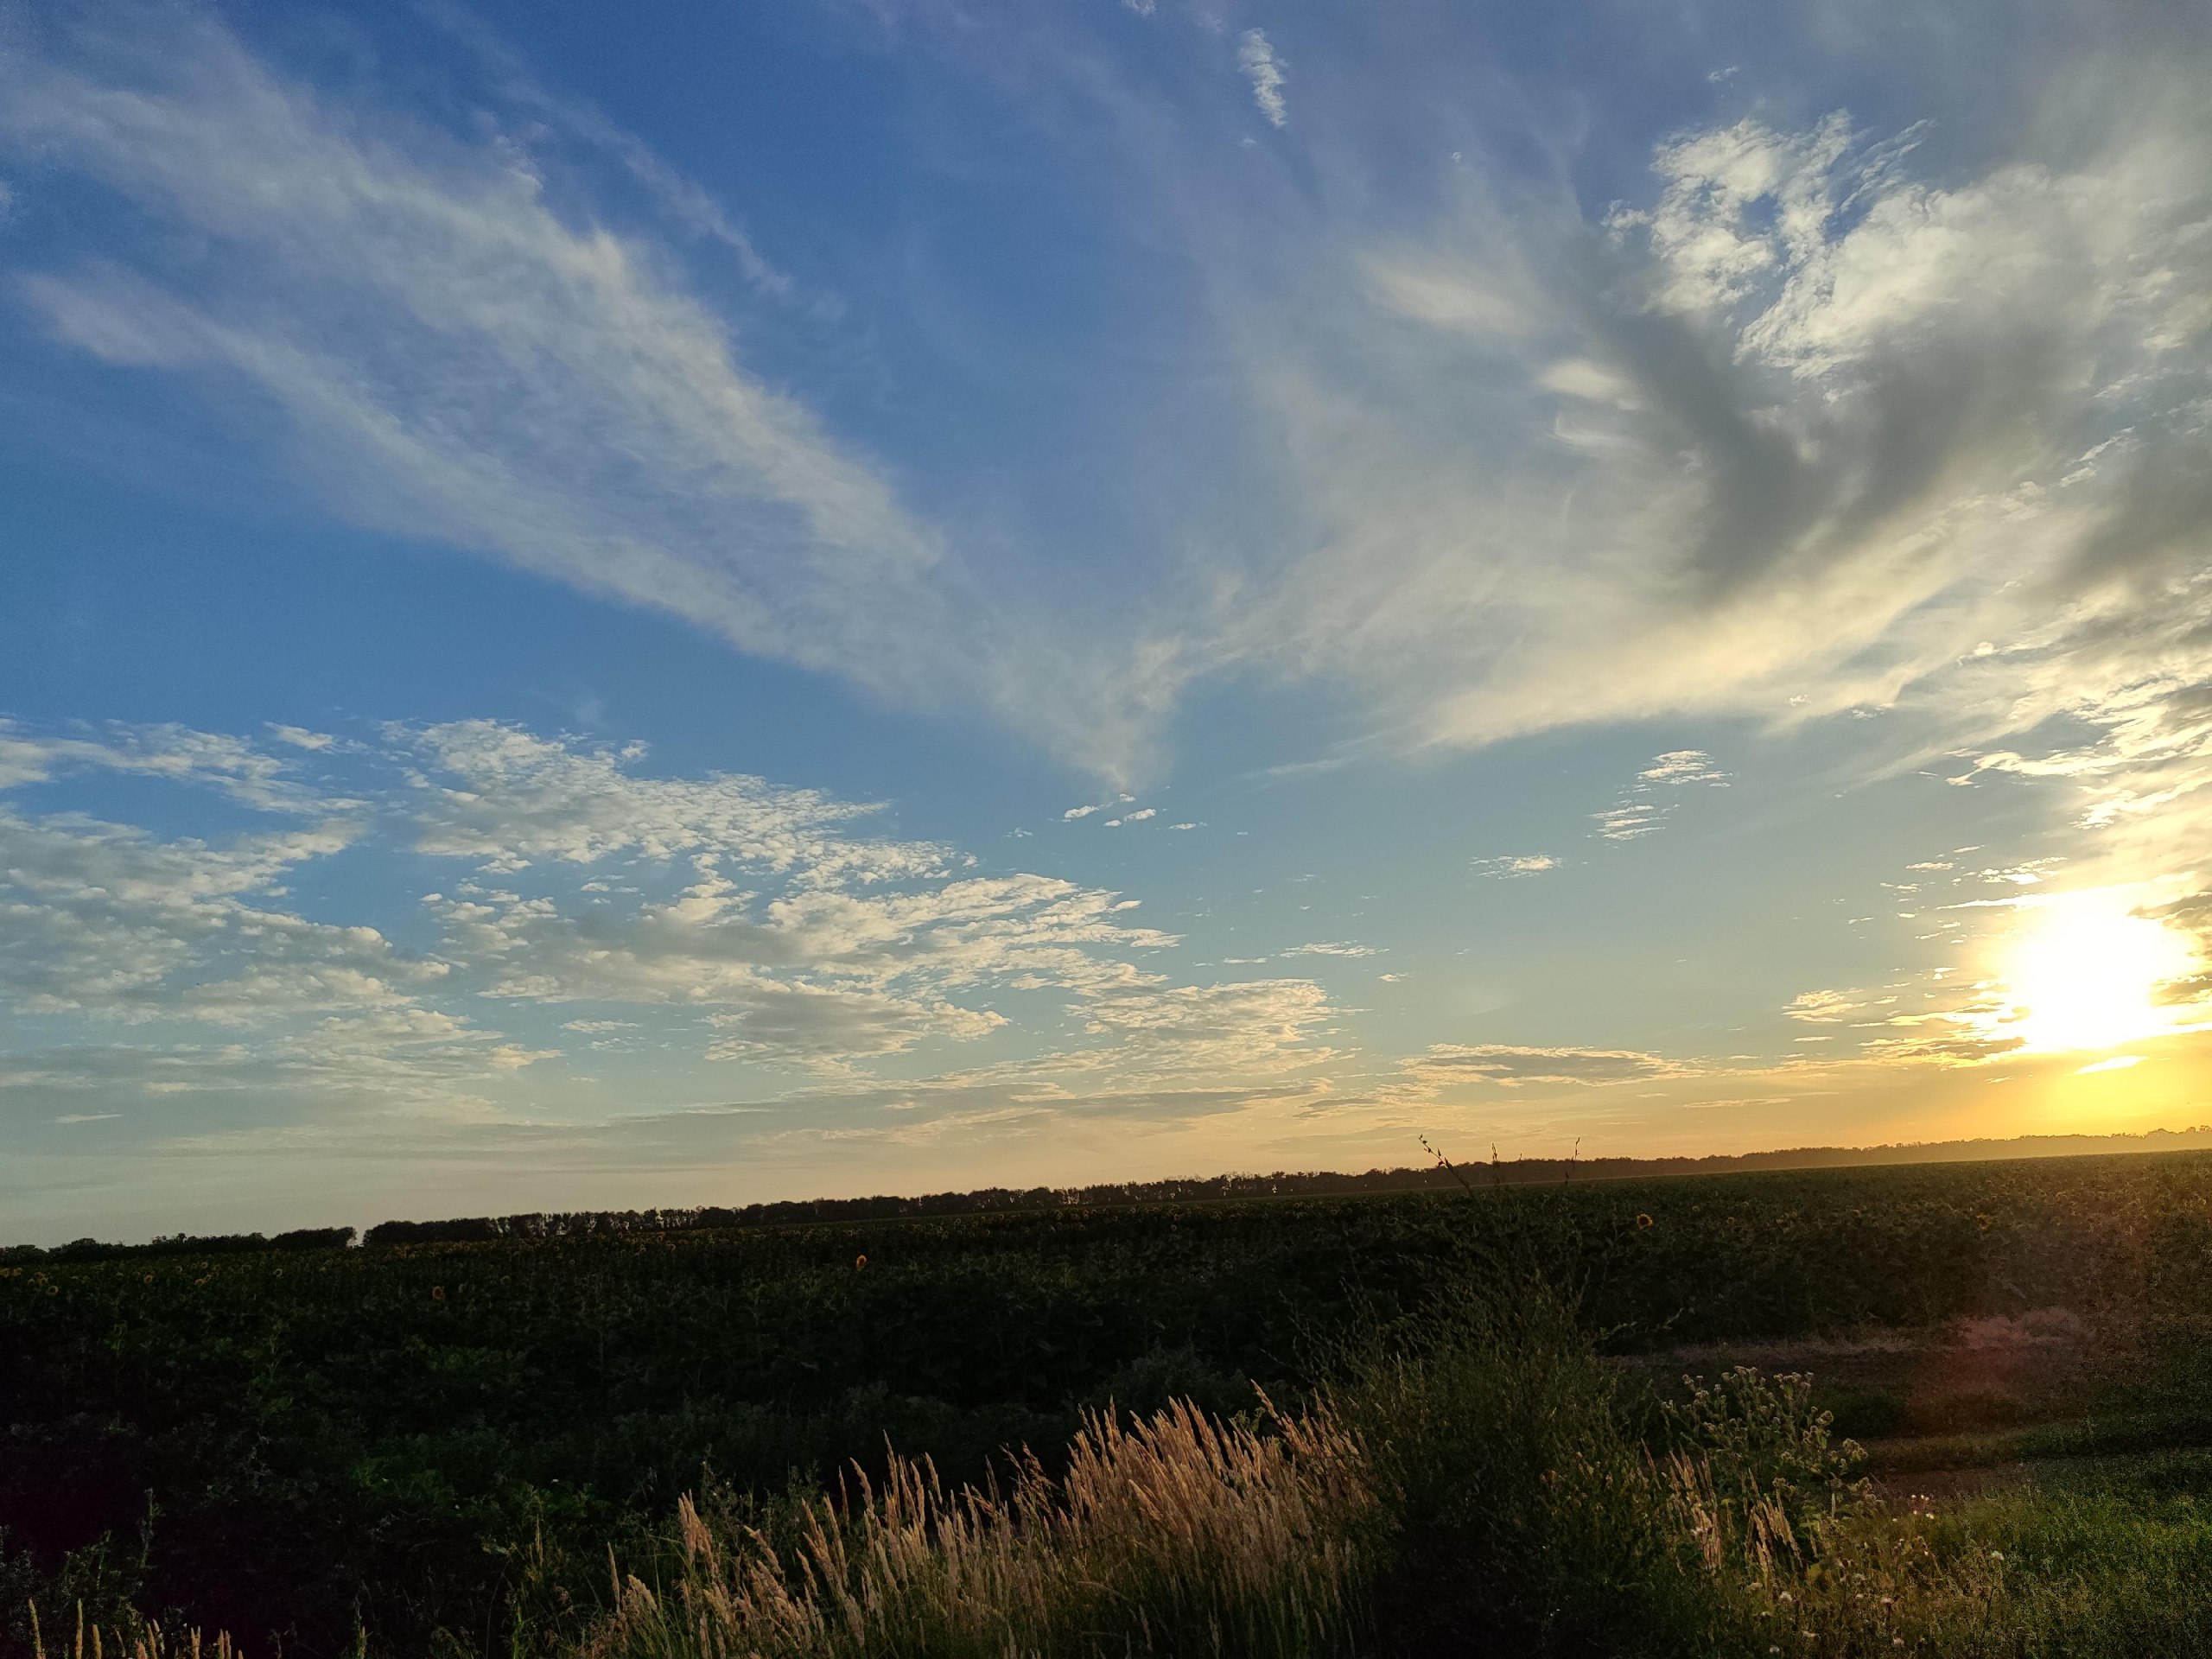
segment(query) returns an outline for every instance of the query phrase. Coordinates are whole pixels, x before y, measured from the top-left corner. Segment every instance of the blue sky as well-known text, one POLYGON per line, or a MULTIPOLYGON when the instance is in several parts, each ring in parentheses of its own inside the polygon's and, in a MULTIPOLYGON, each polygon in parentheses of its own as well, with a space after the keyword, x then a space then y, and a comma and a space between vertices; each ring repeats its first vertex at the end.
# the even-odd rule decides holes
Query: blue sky
POLYGON ((1421 1135, 1474 1155, 1727 1150, 2203 1122, 2207 780, 2212 773, 2211 28, 2196 10, 2031 4, 1325 8, 1214 0, 1035 6, 828 0, 778 8, 9 6, 0 16, 0 1223, 26 1238, 1419 1160, 1421 1135))

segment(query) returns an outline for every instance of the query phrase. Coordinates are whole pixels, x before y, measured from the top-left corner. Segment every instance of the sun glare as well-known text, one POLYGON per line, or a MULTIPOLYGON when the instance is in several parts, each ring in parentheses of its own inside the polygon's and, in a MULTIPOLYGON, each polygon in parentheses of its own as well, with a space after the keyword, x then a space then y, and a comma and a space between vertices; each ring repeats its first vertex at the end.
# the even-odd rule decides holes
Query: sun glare
POLYGON ((2021 906, 2022 928, 2006 953, 1999 977, 2012 1007, 2004 1028, 2023 1039, 2031 1051, 2056 1052, 2108 1049, 2183 1028, 2182 1012, 2158 1000, 2161 985, 2191 971, 2194 954, 2184 938, 2155 919, 2136 913, 2141 897, 2134 888, 2120 887, 2050 895, 2021 906))

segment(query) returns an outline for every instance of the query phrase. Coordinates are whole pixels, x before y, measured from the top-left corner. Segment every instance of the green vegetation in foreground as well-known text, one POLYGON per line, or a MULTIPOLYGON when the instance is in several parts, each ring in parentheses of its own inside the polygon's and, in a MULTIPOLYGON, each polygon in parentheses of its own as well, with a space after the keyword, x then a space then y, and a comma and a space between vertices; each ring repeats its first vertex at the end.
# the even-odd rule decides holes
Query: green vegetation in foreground
POLYGON ((1975 1654, 2211 1652, 2200 1464, 2170 1457, 2158 1482, 2055 1483, 1914 1515, 1859 1489, 1802 1385, 1746 1376, 1664 1402, 1611 1353, 2067 1306, 2109 1363, 2083 1404, 2198 1421, 2201 1338, 2212 1303, 2212 1159, 2181 1156, 1766 1175, 1401 1198, 1196 1206, 800 1230, 39 1265, 0 1278, 0 1513, 12 1526, 0 1592, 124 1626, 137 1614, 236 1634, 248 1652, 461 1652, 723 1653, 1211 1652, 1443 1651, 1471 1641, 1547 1652, 1922 1651, 1975 1654), (849 1457, 868 1471, 836 1507, 811 1494, 849 1457), (1120 1512, 1083 1494, 1142 1490, 1152 1509, 1120 1512), (1579 1321, 1536 1287, 1536 1274, 1578 1291, 1579 1321), (605 1573, 608 1546, 639 1584, 616 1595, 605 1573), (993 1452, 1026 1442, 1052 1459, 1014 1465, 993 1452), (884 1434, 943 1473, 884 1459, 884 1434), (1253 1415, 1256 1380, 1282 1409, 1253 1415))

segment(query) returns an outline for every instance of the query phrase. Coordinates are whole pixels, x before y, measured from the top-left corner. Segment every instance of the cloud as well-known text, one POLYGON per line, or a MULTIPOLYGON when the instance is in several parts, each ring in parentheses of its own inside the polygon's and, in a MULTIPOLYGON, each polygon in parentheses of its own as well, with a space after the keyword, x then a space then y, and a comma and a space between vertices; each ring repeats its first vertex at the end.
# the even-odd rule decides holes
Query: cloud
MULTIPOLYGON (((1341 192, 1223 191, 1190 219, 1214 339, 1243 378, 1224 490, 1245 505, 1220 528, 1204 500, 1167 500, 1168 542, 1197 550, 1110 625, 1019 607, 969 563, 986 540, 914 511, 879 462, 761 372, 648 226, 594 213, 585 181, 558 169, 556 137, 617 158, 654 220, 735 253, 760 293, 783 280, 727 214, 603 117, 534 88, 500 56, 479 128, 463 137, 258 60, 218 26, 151 10, 121 26, 26 29, 0 72, 0 146, 128 197, 137 214, 22 276, 17 289, 57 336, 97 358, 259 391, 333 501, 364 521, 474 549, 590 592, 682 615, 750 651, 823 669, 917 708, 976 705, 1116 779, 1145 764, 1181 690, 1201 677, 1326 681, 1351 690, 1377 744, 1468 746, 1560 726, 1708 715, 1788 726, 1858 711, 1911 714, 1910 745, 1989 749, 2059 715, 2145 733, 2212 674, 2201 643, 2204 436, 2207 116, 2191 93, 2202 59, 2182 42, 2154 61, 2101 49, 2076 67, 2120 115, 2076 124, 2006 56, 1980 68, 2018 96, 2022 118, 1971 154, 1916 127, 1871 132, 1841 110, 1795 127, 1766 114, 1672 133, 1649 149, 1649 178, 1594 214, 1512 184, 1522 167, 1454 168, 1452 189, 1355 213, 1341 192)), ((1117 85, 1112 133, 1196 195, 1216 188, 1117 85)), ((1249 29, 1237 59, 1268 120, 1287 121, 1282 64, 1264 29, 1249 29)), ((2114 814, 2200 786, 2172 737, 2160 778, 2110 780, 2114 814)), ((1349 128, 1331 137, 1331 176, 1376 172, 1349 128)), ((1457 130, 1398 133, 1391 154, 1463 152, 1457 130)))
POLYGON ((1972 1029, 1967 1020, 1938 1023, 1933 1030, 1905 1037, 1877 1040, 1866 1044, 1860 1052, 1866 1059, 1891 1063, 1924 1063, 1947 1066, 1978 1065, 2021 1052, 2026 1046, 2024 1039, 2016 1035, 1986 1034, 1972 1029))
POLYGON ((1700 751, 1688 749, 1669 752, 1657 756, 1650 766, 1638 774, 1639 782, 1650 785, 1717 784, 1725 780, 1726 775, 1713 766, 1710 756, 1700 751))
POLYGON ((853 840, 843 828, 880 810, 741 774, 714 774, 702 779, 653 779, 632 771, 645 750, 547 738, 514 726, 480 720, 387 731, 388 741, 420 763, 414 816, 416 848, 430 855, 480 861, 491 870, 512 872, 543 860, 586 865, 631 852, 659 861, 711 850, 780 872, 804 868, 819 878, 846 874, 874 881, 939 872, 955 860, 950 850, 931 845, 853 840))
POLYGON ((696 237, 710 240, 729 250, 746 280, 767 293, 790 299, 796 289, 790 275, 772 266, 714 195, 665 163, 647 144, 588 102, 556 96, 540 83, 499 35, 472 13, 441 1, 423 7, 424 16, 467 46, 498 78, 504 99, 543 118, 587 143, 613 156, 668 216, 696 237))
POLYGON ((1599 836, 1607 840, 1624 841, 1638 838, 1655 830, 1676 804, 1661 791, 1697 783, 1724 787, 1727 776, 1713 766, 1708 755, 1698 750, 1678 750, 1662 754, 1640 773, 1614 805, 1593 816, 1599 836))
POLYGON ((1792 999, 1783 1010, 1789 1018, 1801 1021, 1815 1023, 1839 1023, 1863 1011, 1862 993, 1853 991, 1817 990, 1802 994, 1792 999))
MULTIPOLYGON (((258 1100, 262 1111, 370 1127, 381 1114, 487 1122, 528 1111, 510 1080, 565 1051, 656 1041, 685 1061, 782 1069, 855 1084, 874 1061, 1009 1035, 1019 1040, 955 1077, 1120 1103, 1110 1110, 1221 1109, 1332 1058, 1327 995, 1304 979, 1185 985, 1148 964, 1175 937, 1129 921, 1135 899, 1039 874, 984 872, 951 848, 865 834, 874 807, 742 775, 655 776, 641 746, 590 742, 477 721, 382 728, 307 751, 326 774, 270 780, 249 741, 117 728, 90 753, 48 734, 10 727, 15 785, 29 789, 60 766, 161 753, 214 757, 213 778, 258 779, 248 791, 264 813, 289 813, 299 800, 346 799, 348 817, 211 842, 66 814, 41 817, 0 807, 0 999, 31 1027, 0 1065, 0 1090, 52 1116, 54 1101, 258 1100), (280 902, 297 871, 367 847, 432 923, 431 949, 410 952, 378 927, 311 919, 280 902), (536 1045, 481 1023, 487 1007, 543 1030, 536 1045), (1001 1003, 1033 1014, 1020 1030, 1001 1003)), ((163 763, 155 775, 190 785, 207 768, 163 763)))
POLYGON ((701 1010, 715 1033, 709 1058, 773 1061, 835 1071, 933 1041, 972 1042, 1007 1027, 1006 1015, 971 1001, 978 993, 1058 994, 1107 1046, 1026 1062, 1050 1072, 1068 1068, 1145 1072, 1271 1065, 1330 1016, 1326 997, 1306 981, 1178 987, 1131 958, 1174 944, 1173 937, 1120 919, 1134 903, 1112 892, 1034 874, 970 875, 973 861, 933 844, 855 838, 850 827, 870 810, 752 779, 660 779, 636 775, 640 753, 542 738, 514 728, 474 723, 392 735, 405 753, 423 759, 417 847, 429 854, 469 858, 485 874, 430 898, 444 953, 486 976, 486 994, 522 1001, 586 1001, 701 1010), (662 865, 671 886, 575 906, 550 872, 526 887, 515 880, 543 857, 594 865, 626 855, 662 865))
POLYGON ((266 902, 294 866, 344 849, 353 835, 336 829, 241 837, 222 849, 192 841, 162 842, 130 827, 73 816, 32 819, 0 807, 0 922, 11 947, 0 956, 0 996, 20 1015, 78 1014, 130 1021, 180 1018, 234 1025, 308 1010, 405 1006, 415 985, 440 976, 437 964, 404 957, 375 929, 318 925, 266 902))
POLYGON ((1491 856, 1471 861, 1471 868, 1478 874, 1497 877, 1513 877, 1547 873, 1561 868, 1561 860, 1548 854, 1491 856))
POLYGON ((2103 1060, 2090 1063, 2076 1068, 2075 1075, 2090 1075, 2130 1069, 2142 1063, 2144 1057, 2137 1055, 2121 1055, 2103 1060))
POLYGON ((280 741, 294 747, 312 751, 327 750, 337 741, 332 736, 295 726, 271 722, 268 728, 270 734, 280 741))
POLYGON ((1251 84, 1255 105, 1271 125, 1281 130, 1287 124, 1287 108, 1282 92, 1285 79, 1283 67, 1265 33, 1256 27, 1243 31, 1238 48, 1238 64, 1251 84))
POLYGON ((240 836, 226 846, 158 838, 137 829, 68 814, 35 819, 0 808, 0 999, 16 1018, 18 1039, 0 1063, 0 1087, 41 1100, 98 1091, 110 1095, 340 1094, 393 1107, 475 1109, 474 1084, 545 1056, 429 1004, 445 987, 450 964, 400 950, 375 927, 315 922, 276 903, 293 869, 344 850, 358 838, 353 827, 240 836), (68 1033, 69 1043, 40 1050, 35 1031, 68 1033), (120 1025, 139 1033, 126 1046, 99 1034, 120 1025))
POLYGON ((1401 1062, 1401 1071, 1410 1082, 1423 1089, 1434 1090, 1457 1084, 1487 1083, 1511 1088, 1533 1084, 1591 1086, 1683 1076, 1694 1068, 1637 1051, 1569 1047, 1532 1047, 1505 1045, 1461 1046, 1433 1044, 1424 1053, 1401 1062))
POLYGON ((1306 944, 1287 949, 1281 953, 1286 957, 1319 956, 1355 958, 1370 957, 1379 953, 1376 947, 1349 943, 1320 942, 1306 944))
MULTIPOLYGON (((1985 744, 2069 712, 2126 724, 2144 745, 2171 699, 2212 679, 2199 639, 2212 593, 2190 575, 2207 557, 2205 381, 2212 251, 2196 228, 2212 209, 2212 120, 2186 89, 2204 61, 2146 63, 2116 53, 2081 66, 2088 84, 2137 89, 2115 122, 2077 124, 2036 103, 2005 149, 1972 167, 1917 129, 1869 135, 1841 112, 1796 130, 1758 118, 1682 133, 1652 148, 1653 188, 1595 217, 1475 177, 1452 189, 1426 223, 1362 236, 1317 210, 1295 226, 1303 282, 1246 292, 1243 358, 1269 462, 1249 486, 1279 503, 1268 537, 1224 582, 1213 649, 1240 666, 1341 683, 1365 699, 1380 743, 1472 747, 1548 728, 1696 715, 1742 718, 1780 729, 1852 713, 1909 716, 1862 741, 1905 753, 1985 744)), ((1631 810, 1603 826, 1629 835, 1650 827, 1631 810)))
POLYGON ((1125 770, 1148 719, 1129 698, 1149 696, 1041 615, 1009 616, 949 550, 945 535, 905 508, 881 469, 796 399, 747 369, 721 320, 680 283, 677 262, 641 232, 620 234, 568 206, 578 181, 549 176, 529 135, 549 111, 613 150, 687 227, 732 244, 760 283, 777 280, 741 236, 626 134, 574 110, 529 102, 513 130, 459 138, 346 92, 319 91, 262 62, 209 17, 151 9, 19 31, 0 63, 0 149, 97 181, 130 200, 149 233, 132 237, 122 215, 94 252, 19 276, 16 289, 60 340, 109 365, 190 374, 207 387, 248 385, 281 420, 327 500, 359 523, 474 550, 593 594, 673 613, 749 652, 842 676, 878 696, 919 707, 980 704, 1088 766, 1125 770))
POLYGON ((1171 946, 1173 937, 1115 919, 1128 903, 1114 893, 1033 874, 972 876, 973 860, 937 844, 855 836, 852 828, 874 809, 743 776, 672 780, 639 775, 641 751, 546 739, 513 728, 472 722, 392 734, 404 753, 420 759, 415 846, 425 854, 469 860, 482 874, 429 899, 448 953, 488 975, 487 995, 527 1001, 590 1001, 697 1008, 721 1033, 707 1051, 713 1058, 779 1059, 819 1069, 906 1051, 925 1039, 970 1040, 1001 1028, 1006 1018, 959 1000, 990 987, 1086 996, 1145 977, 1113 956, 1171 946), (552 872, 520 883, 543 860, 594 868, 620 858, 645 861, 649 892, 601 893, 582 907, 552 872))
MULTIPOLYGON (((69 734, 30 733, 19 723, 0 716, 0 789, 59 781, 87 771, 108 771, 207 785, 249 807, 319 815, 342 813, 359 803, 319 792, 303 783, 284 760, 262 753, 244 740, 172 724, 84 726, 69 734)), ((320 745, 298 740, 314 735, 280 727, 275 730, 283 740, 307 748, 320 745)))
POLYGON ((1109 1065, 1116 1075, 1162 1075, 1217 1078, 1253 1078, 1328 1062, 1335 1054, 1313 1040, 1325 1033, 1334 1012, 1321 988, 1306 980, 1274 980, 1198 986, 1134 982, 1102 989, 1087 1008, 1086 1029, 1090 1034, 1116 1039, 1109 1065))

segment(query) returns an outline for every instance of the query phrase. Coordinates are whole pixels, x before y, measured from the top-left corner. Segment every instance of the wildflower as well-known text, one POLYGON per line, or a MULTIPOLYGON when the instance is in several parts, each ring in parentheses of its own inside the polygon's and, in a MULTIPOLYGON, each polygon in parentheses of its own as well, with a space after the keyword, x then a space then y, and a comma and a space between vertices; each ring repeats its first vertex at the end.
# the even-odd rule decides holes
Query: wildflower
POLYGON ((868 1257, 864 1253, 856 1255, 855 1262, 855 1271, 864 1270, 868 1265, 868 1257))
POLYGON ((1654 1224, 1653 1218, 1648 1214, 1639 1212, 1636 1217, 1636 1226, 1640 1230, 1650 1228, 1654 1224))
POLYGON ((1993 1550, 1989 1552, 1991 1560, 2002 1563, 2005 1559, 2001 1551, 1993 1550))
POLYGON ((445 1291, 443 1286, 434 1286, 431 1291, 431 1298, 434 1302, 442 1303, 445 1299, 445 1291))

